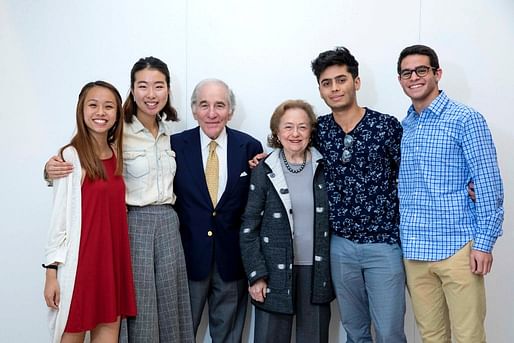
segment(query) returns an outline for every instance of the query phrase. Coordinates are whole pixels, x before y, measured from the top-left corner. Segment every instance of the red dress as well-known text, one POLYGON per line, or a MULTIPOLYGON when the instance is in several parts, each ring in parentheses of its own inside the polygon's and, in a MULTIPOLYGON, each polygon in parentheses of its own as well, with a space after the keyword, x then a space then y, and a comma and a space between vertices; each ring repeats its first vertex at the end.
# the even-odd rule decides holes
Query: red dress
POLYGON ((82 224, 78 263, 70 310, 65 332, 80 332, 94 329, 98 324, 115 322, 118 316, 124 317, 136 315, 136 304, 131 262, 125 201, 125 186, 122 176, 114 174, 116 166, 116 158, 113 153, 112 158, 102 161, 107 175, 107 180, 98 179, 93 181, 87 175, 84 179, 82 186, 82 224))

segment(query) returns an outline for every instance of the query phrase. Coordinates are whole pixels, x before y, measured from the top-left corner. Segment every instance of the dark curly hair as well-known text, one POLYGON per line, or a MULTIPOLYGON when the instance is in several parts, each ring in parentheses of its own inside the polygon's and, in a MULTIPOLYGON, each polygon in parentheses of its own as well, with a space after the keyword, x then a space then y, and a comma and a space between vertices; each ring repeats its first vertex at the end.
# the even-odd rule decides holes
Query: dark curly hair
POLYGON ((354 79, 358 76, 358 66, 359 64, 355 58, 346 47, 337 47, 332 50, 325 51, 319 54, 317 58, 311 62, 311 68, 319 84, 320 79, 320 75, 328 68, 334 65, 345 65, 350 73, 354 79))

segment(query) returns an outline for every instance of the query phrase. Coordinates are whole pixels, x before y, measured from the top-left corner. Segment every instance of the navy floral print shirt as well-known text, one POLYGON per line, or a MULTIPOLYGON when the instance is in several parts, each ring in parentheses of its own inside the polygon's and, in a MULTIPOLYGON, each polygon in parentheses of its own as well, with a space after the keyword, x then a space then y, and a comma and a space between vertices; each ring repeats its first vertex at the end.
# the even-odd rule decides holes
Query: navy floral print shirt
POLYGON ((351 132, 345 133, 335 121, 332 114, 320 116, 318 120, 315 145, 325 158, 325 176, 330 209, 329 218, 333 233, 357 243, 399 243, 399 208, 397 186, 400 158, 400 145, 402 134, 401 124, 395 117, 366 108, 365 115, 351 132))

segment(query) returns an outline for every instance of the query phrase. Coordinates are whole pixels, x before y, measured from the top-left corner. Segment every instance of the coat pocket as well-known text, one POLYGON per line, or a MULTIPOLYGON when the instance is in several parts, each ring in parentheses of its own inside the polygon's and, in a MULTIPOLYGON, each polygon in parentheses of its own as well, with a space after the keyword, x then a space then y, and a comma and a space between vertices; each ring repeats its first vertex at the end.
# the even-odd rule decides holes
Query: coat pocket
POLYGON ((267 267, 269 275, 268 278, 268 286, 272 289, 281 289, 286 288, 287 284, 287 275, 290 270, 290 264, 288 263, 287 252, 287 248, 274 248, 272 247, 268 249, 269 255, 267 259, 267 267))

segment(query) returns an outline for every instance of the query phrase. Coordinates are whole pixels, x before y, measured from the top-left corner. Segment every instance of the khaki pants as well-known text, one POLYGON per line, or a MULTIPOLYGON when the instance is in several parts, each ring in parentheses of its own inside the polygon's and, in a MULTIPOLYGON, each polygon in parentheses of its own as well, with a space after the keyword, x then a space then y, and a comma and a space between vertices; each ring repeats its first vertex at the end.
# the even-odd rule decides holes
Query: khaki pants
POLYGON ((432 262, 422 261, 404 260, 408 288, 411 298, 416 321, 424 343, 451 343, 452 334, 457 343, 486 343, 484 324, 486 309, 484 278, 471 272, 469 264, 469 256, 472 242, 469 242, 452 256, 445 260, 432 262))

